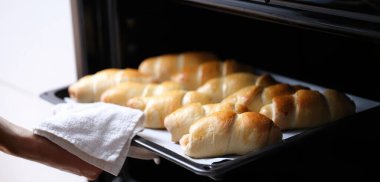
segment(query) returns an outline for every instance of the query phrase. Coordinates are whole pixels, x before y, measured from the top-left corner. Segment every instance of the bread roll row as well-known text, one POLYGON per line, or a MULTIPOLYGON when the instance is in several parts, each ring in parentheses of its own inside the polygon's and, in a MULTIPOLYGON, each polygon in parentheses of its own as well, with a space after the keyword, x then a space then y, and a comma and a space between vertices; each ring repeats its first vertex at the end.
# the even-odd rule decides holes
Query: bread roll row
POLYGON ((187 52, 179 54, 167 54, 146 59, 140 65, 138 70, 132 69, 107 69, 92 75, 85 76, 69 87, 70 96, 79 102, 94 102, 101 101, 117 104, 142 110, 145 114, 144 127, 158 129, 167 129, 173 142, 179 142, 186 155, 197 158, 214 157, 229 154, 242 155, 282 141, 282 130, 306 128, 319 126, 325 123, 337 120, 355 112, 355 104, 344 94, 334 90, 327 90, 323 94, 301 86, 295 86, 278 83, 269 75, 254 75, 250 69, 240 65, 231 60, 221 61, 213 54, 206 52, 187 52))
MULTIPOLYGON (((139 66, 138 70, 129 68, 125 69, 108 69, 100 71, 92 75, 88 75, 82 78, 75 83, 69 86, 69 91, 70 97, 79 102, 94 102, 101 101, 102 94, 108 89, 115 86, 117 87, 112 89, 115 91, 118 89, 125 90, 125 85, 117 88, 121 83, 131 81, 139 83, 160 83, 166 81, 172 81, 178 84, 182 88, 188 90, 194 90, 208 81, 213 78, 224 76, 232 73, 252 70, 248 67, 239 65, 233 60, 222 61, 216 58, 214 54, 206 52, 185 52, 180 54, 167 54, 146 59, 139 66)), ((106 99, 110 99, 111 95, 109 92, 106 99)))

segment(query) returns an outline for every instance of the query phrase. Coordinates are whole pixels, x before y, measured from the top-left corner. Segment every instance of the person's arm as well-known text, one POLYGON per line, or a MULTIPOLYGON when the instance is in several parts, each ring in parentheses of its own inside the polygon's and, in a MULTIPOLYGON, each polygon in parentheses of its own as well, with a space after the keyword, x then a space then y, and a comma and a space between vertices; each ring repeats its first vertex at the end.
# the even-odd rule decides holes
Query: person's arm
POLYGON ((0 117, 0 151, 16 156, 35 161, 66 171, 79 175, 84 176, 91 180, 95 180, 102 171, 102 170, 82 160, 76 156, 70 153, 59 146, 43 137, 33 134, 33 132, 13 124, 0 117))

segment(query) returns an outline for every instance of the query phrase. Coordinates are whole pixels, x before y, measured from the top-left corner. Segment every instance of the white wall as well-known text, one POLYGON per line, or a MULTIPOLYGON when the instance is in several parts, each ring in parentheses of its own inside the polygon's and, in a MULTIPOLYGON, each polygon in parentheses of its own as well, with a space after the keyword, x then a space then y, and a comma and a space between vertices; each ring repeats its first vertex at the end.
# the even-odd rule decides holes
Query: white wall
MULTIPOLYGON (((65 86, 75 81, 76 78, 74 49, 70 1, 68 0, 0 0, 0 116, 6 118, 16 124, 24 127, 30 129, 38 122, 51 115, 52 105, 40 99, 38 95, 45 91, 65 86)), ((0 182, 21 182, 28 181, 51 182, 71 182, 88 181, 84 178, 68 173, 34 162, 4 154, 0 151, 0 182)))
POLYGON ((74 49, 70 2, 69 0, 0 0, 0 81, 15 84, 35 94, 39 94, 42 91, 68 84, 74 81, 76 76, 74 57, 74 49))

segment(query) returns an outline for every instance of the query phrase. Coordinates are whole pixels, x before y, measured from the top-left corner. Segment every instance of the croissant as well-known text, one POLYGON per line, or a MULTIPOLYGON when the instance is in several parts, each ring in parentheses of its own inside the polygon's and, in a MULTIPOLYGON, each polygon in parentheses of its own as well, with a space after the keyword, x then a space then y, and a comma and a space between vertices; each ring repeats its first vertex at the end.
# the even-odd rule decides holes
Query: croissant
POLYGON ((353 114, 355 111, 355 105, 353 101, 349 99, 346 95, 335 90, 327 89, 323 95, 317 91, 307 90, 301 90, 292 95, 280 96, 273 98, 272 103, 264 106, 261 108, 260 113, 272 119, 276 125, 278 125, 282 130, 289 129, 294 129, 314 127, 321 125, 328 122, 337 120, 346 116, 353 114))
POLYGON ((180 141, 181 148, 183 149, 185 154, 191 157, 196 158, 214 157, 229 154, 243 155, 251 151, 256 151, 272 144, 279 142, 282 138, 282 134, 279 128, 268 118, 256 112, 246 112, 241 114, 237 114, 232 111, 220 111, 205 117, 199 120, 190 127, 189 133, 183 136, 180 141))
POLYGON ((149 83, 150 84, 145 83, 131 82, 124 82, 118 85, 112 87, 106 90, 101 96, 101 101, 104 102, 116 104, 120 105, 125 106, 128 100, 135 97, 141 96, 145 97, 150 96, 159 95, 165 92, 175 90, 182 90, 182 86, 179 84, 174 82, 168 81, 159 84, 149 83))
POLYGON ((189 129, 192 124, 199 119, 215 112, 228 110, 238 113, 249 111, 259 112, 261 107, 264 105, 271 103, 272 98, 281 95, 290 95, 294 93, 297 89, 304 88, 297 86, 292 86, 285 84, 277 84, 266 87, 258 86, 254 85, 245 87, 236 92, 224 99, 221 103, 215 104, 209 104, 203 105, 199 103, 195 103, 184 106, 178 109, 167 116, 164 120, 164 125, 167 130, 171 133, 171 140, 174 142, 178 142, 181 137, 189 132, 189 129))
POLYGON ((164 119, 166 116, 182 106, 192 103, 201 102, 199 103, 205 104, 219 102, 224 98, 236 91, 246 86, 255 84, 260 85, 267 85, 271 84, 275 82, 269 75, 265 75, 259 76, 248 73, 235 73, 237 74, 232 74, 225 77, 217 78, 211 80, 207 82, 201 87, 195 91, 178 91, 168 92, 162 95, 155 96, 151 97, 136 97, 129 100, 126 105, 138 109, 143 110, 145 114, 145 122, 144 126, 150 128, 164 128, 164 119), (205 89, 212 89, 209 91, 205 89))
POLYGON ((171 80, 175 82, 179 83, 184 86, 184 88, 188 90, 192 90, 196 89, 202 85, 207 81, 213 78, 215 78, 225 76, 232 73, 243 71, 251 71, 245 66, 239 65, 236 61, 230 60, 228 60, 224 62, 218 61, 213 61, 204 63, 198 66, 193 68, 189 68, 185 69, 181 72, 173 76, 171 80))
POLYGON ((154 81, 150 76, 140 73, 134 69, 118 69, 112 68, 110 69, 106 69, 98 72, 92 75, 88 75, 83 77, 73 84, 69 86, 68 90, 70 97, 79 102, 94 102, 99 101, 102 93, 107 89, 122 82, 131 81, 145 83, 149 83, 154 81))
POLYGON ((217 58, 214 54, 207 52, 186 52, 179 54, 166 54, 154 57, 151 57, 144 60, 142 62, 139 66, 138 70, 142 73, 153 76, 152 77, 160 82, 169 80, 175 74, 182 71, 186 68, 186 69, 190 69, 208 61, 213 60, 217 60, 217 58))

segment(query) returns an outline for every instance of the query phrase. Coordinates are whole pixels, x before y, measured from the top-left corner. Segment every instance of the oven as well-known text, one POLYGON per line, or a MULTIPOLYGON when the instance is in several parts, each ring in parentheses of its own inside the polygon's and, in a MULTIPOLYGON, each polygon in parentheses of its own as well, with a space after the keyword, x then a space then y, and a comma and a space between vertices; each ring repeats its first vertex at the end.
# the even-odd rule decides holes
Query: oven
MULTIPOLYGON (((79 77, 110 67, 123 68, 129 67, 136 68, 144 58, 165 53, 173 53, 191 50, 211 51, 222 58, 231 58, 255 68, 324 87, 331 88, 374 101, 380 101, 380 87, 378 83, 380 79, 380 2, 375 0, 189 0, 165 0, 161 1, 147 0, 71 0, 74 26, 77 69, 79 77)), ((378 115, 380 107, 376 106, 346 118, 336 124, 315 131, 277 148, 254 160, 214 175, 204 175, 164 155, 161 160, 161 164, 157 165, 152 162, 128 158, 122 171, 117 178, 104 172, 97 181, 101 182, 112 181, 151 181, 156 180, 205 181, 235 181, 239 179, 252 180, 299 180, 354 179, 359 180, 377 178, 375 170, 371 166, 378 164, 379 159, 376 144, 380 144, 378 115)), ((59 94, 65 95, 65 90, 60 90, 59 94)))

